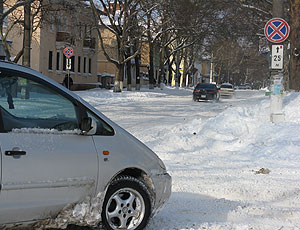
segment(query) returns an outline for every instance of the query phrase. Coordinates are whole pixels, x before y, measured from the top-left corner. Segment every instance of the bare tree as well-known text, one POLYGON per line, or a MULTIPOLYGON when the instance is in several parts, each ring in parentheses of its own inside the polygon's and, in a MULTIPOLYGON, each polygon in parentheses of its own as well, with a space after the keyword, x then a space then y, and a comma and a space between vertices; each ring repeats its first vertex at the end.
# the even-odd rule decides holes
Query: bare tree
POLYGON ((132 22, 134 17, 138 16, 137 12, 139 7, 140 0, 116 0, 112 1, 106 0, 99 0, 99 3, 96 5, 93 0, 89 0, 92 7, 95 19, 99 23, 98 30, 97 29, 101 47, 107 60, 112 63, 117 67, 118 71, 115 81, 114 92, 121 92, 123 87, 124 69, 125 63, 132 59, 139 53, 139 49, 136 50, 135 53, 126 56, 126 53, 133 45, 129 38, 130 30, 133 26, 132 22), (115 59, 110 55, 105 46, 103 39, 103 29, 110 31, 116 39, 117 43, 117 59, 115 59))
POLYGON ((160 4, 161 20, 160 26, 156 38, 155 38, 160 47, 160 57, 162 58, 160 66, 160 79, 164 78, 164 66, 168 64, 169 73, 174 73, 177 85, 178 85, 185 80, 189 71, 192 67, 194 62, 195 47, 199 47, 199 44, 203 44, 204 40, 209 38, 212 32, 212 26, 215 16, 214 1, 208 1, 204 0, 198 1, 186 0, 167 0, 160 4), (183 74, 180 73, 179 68, 182 62, 184 63, 183 74), (175 69, 171 68, 173 63, 175 63, 175 69), (184 14, 181 12, 189 12, 189 14, 184 14))
MULTIPOLYGON (((10 56, 9 46, 7 42, 7 39, 8 35, 15 26, 18 25, 24 26, 24 22, 25 22, 21 9, 25 7, 26 6, 28 6, 36 0, 11 1, 2 1, 4 0, 0 1, 1 8, 0 17, 0 34, 2 41, 4 50, 6 54, 6 56, 10 61, 11 54, 10 56), (11 17, 9 21, 10 23, 4 27, 3 24, 6 18, 9 18, 7 17, 11 17), (6 8, 6 10, 3 9, 6 8)), ((26 27, 30 29, 30 16, 26 21, 28 26, 26 27)), ((23 53, 23 48, 22 50, 18 56, 19 58, 23 53)), ((32 33, 29 33, 29 37, 30 35, 32 33)))

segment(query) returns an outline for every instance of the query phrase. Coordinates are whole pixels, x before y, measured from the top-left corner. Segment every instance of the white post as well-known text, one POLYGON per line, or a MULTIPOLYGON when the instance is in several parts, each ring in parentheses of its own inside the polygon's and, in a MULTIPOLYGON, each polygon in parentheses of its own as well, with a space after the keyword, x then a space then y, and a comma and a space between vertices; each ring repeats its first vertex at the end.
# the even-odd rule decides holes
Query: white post
POLYGON ((282 93, 283 89, 283 85, 282 81, 283 79, 283 74, 281 73, 277 75, 275 75, 273 76, 271 90, 270 109, 270 116, 271 122, 275 123, 280 122, 284 122, 285 116, 284 118, 284 114, 282 110, 283 98, 282 93))

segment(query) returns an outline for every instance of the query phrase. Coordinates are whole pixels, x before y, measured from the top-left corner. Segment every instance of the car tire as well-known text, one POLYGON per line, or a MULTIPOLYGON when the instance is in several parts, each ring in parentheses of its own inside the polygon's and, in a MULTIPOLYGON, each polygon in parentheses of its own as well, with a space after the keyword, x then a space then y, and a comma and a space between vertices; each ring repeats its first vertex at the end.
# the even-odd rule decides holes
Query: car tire
POLYGON ((144 229, 148 222, 151 212, 151 198, 150 193, 146 185, 141 181, 133 177, 129 176, 120 176, 113 180, 109 187, 104 200, 102 212, 102 224, 105 229, 110 230, 122 229, 135 230, 140 230, 144 229))

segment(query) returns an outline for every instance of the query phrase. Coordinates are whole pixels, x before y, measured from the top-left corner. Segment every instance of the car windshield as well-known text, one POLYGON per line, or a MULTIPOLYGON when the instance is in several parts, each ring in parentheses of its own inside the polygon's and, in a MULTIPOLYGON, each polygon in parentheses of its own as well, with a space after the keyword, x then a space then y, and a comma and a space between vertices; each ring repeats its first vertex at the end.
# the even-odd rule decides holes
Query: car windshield
POLYGON ((234 87, 231 85, 226 85, 228 84, 224 85, 221 85, 220 88, 228 88, 232 89, 234 87))
POLYGON ((207 89, 207 88, 211 89, 215 89, 215 85, 213 84, 207 84, 203 83, 205 84, 198 84, 196 87, 196 89, 207 89))

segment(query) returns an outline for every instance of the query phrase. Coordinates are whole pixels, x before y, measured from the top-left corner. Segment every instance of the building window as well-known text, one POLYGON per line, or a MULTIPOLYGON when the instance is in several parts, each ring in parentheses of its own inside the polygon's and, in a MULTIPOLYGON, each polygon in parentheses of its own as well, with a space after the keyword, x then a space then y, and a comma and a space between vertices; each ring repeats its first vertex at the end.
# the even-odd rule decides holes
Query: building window
POLYGON ((82 24, 80 21, 79 26, 79 38, 82 39, 82 35, 83 29, 82 28, 82 24))
POLYGON ((90 39, 91 37, 91 26, 90 26, 86 24, 85 27, 85 39, 90 39))
POLYGON ((49 70, 52 70, 53 62, 53 52, 51 51, 49 51, 48 67, 49 70))
POLYGON ((64 18, 64 31, 67 32, 68 30, 68 18, 66 15, 64 18))
POLYGON ((52 11, 50 14, 50 32, 54 32, 54 20, 55 22, 54 14, 52 11))
POLYGON ((89 73, 91 73, 91 58, 89 58, 88 69, 89 73))
POLYGON ((78 73, 82 72, 81 71, 81 56, 78 56, 78 73))
POLYGON ((63 55, 63 71, 66 71, 66 57, 67 56, 63 55))
POLYGON ((75 56, 72 56, 71 59, 71 67, 70 71, 73 72, 75 71, 75 67, 74 69, 75 63, 75 56))
POLYGON ((86 73, 86 66, 87 62, 86 64, 87 59, 88 58, 84 57, 84 61, 83 66, 84 69, 83 70, 84 73, 86 73))
POLYGON ((61 12, 59 12, 59 14, 57 16, 57 32, 62 32, 62 19, 61 12))
POLYGON ((56 70, 60 70, 60 52, 57 52, 56 61, 56 70))

